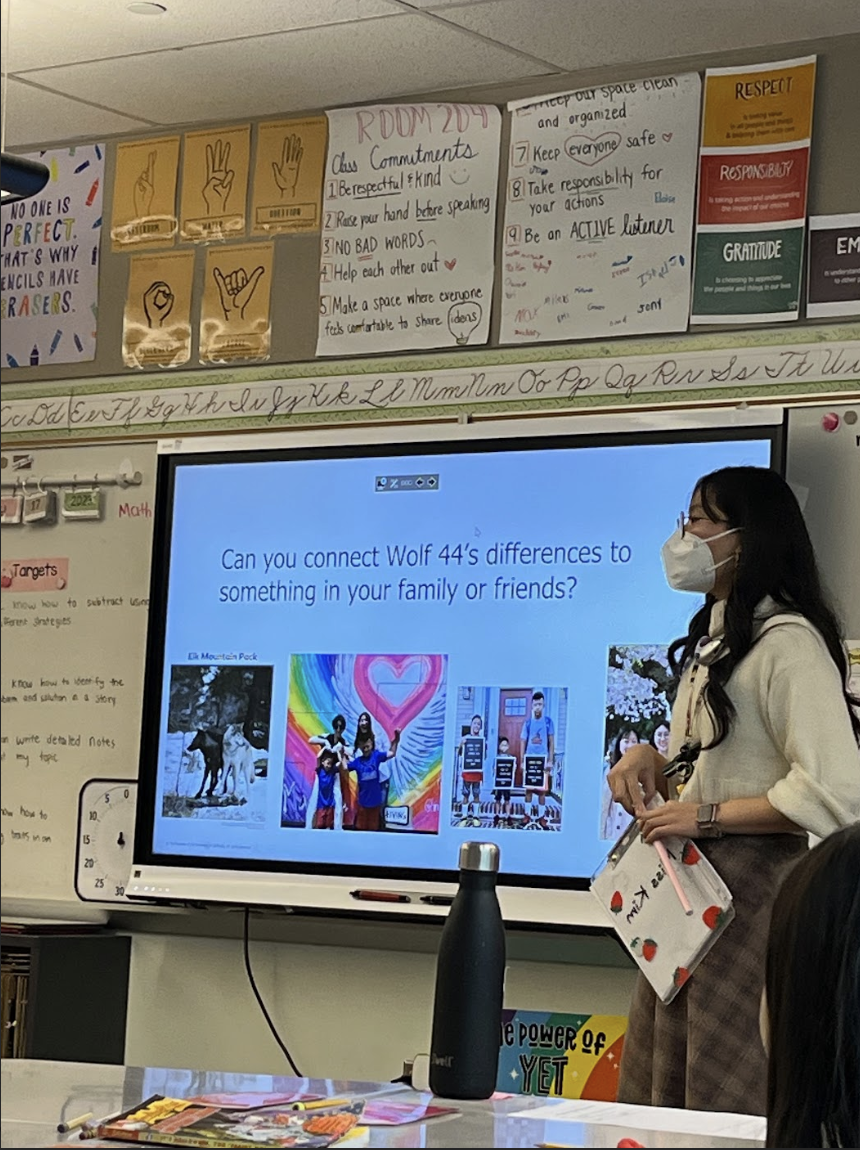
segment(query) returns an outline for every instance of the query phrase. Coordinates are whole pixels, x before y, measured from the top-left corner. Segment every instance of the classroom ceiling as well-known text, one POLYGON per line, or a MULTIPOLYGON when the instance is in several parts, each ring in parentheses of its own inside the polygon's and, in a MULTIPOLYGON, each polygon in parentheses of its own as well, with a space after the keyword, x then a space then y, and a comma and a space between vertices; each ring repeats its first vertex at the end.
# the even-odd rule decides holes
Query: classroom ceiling
POLYGON ((132 0, 2 0, 5 146, 12 147, 131 132, 149 132, 179 124, 289 113, 468 86, 500 84, 591 68, 822 38, 860 30, 860 4, 853 0, 573 0, 162 0, 153 14, 134 14, 132 0))

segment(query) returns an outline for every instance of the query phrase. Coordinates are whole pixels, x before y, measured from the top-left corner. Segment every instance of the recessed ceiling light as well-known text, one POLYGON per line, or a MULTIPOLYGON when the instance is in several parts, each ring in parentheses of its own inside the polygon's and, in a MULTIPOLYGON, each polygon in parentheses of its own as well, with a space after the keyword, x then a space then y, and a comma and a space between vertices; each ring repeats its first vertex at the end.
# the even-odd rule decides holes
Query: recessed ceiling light
POLYGON ((133 14, 145 16, 156 16, 164 14, 167 10, 165 5, 147 0, 136 0, 127 5, 127 10, 133 14))

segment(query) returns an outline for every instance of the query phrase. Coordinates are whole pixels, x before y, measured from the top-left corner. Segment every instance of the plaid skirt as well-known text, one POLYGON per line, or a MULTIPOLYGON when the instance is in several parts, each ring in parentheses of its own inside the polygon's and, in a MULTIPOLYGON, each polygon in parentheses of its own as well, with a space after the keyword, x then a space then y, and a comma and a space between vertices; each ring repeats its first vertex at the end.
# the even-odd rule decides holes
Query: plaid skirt
POLYGON ((759 1014, 771 912, 780 883, 792 866, 809 848, 806 836, 779 834, 733 836, 696 842, 732 891, 736 916, 671 1004, 662 1004, 641 972, 635 987, 623 1050, 618 1092, 619 1102, 764 1115, 766 1111, 767 1062, 759 1032, 759 1014))

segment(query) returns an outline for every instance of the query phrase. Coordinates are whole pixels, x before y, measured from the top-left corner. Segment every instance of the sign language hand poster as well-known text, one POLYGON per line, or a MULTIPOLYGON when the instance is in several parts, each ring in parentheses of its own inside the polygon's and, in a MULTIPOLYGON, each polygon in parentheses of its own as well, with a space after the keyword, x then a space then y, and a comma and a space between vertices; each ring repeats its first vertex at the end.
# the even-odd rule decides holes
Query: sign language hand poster
POLYGON ((240 126, 186 133, 185 137, 180 217, 180 239, 195 242, 231 238, 244 235, 246 230, 246 205, 250 150, 250 124, 240 126))
POLYGON ((146 246, 173 246, 177 229, 176 208, 176 191, 180 142, 177 136, 121 143, 117 147, 117 154, 111 226, 112 247, 115 252, 146 246))
POLYGON ((90 361, 95 358, 104 163, 104 145, 94 144, 35 153, 27 158, 47 164, 51 177, 40 195, 2 207, 2 296, 0 302, 4 367, 19 367, 90 361))
POLYGON ((273 262, 273 247, 270 242, 208 249, 200 328, 200 361, 204 364, 226 363, 241 360, 266 360, 270 352, 270 299, 273 262))
POLYGON ((510 156, 506 188, 500 336, 503 343, 527 343, 686 330, 689 310, 691 253, 701 83, 697 73, 584 88, 542 100, 512 103, 510 156))
POLYGON ((191 353, 191 324, 190 320, 194 263, 194 251, 182 251, 154 254, 142 254, 131 257, 123 330, 123 360, 126 367, 172 367, 188 363, 191 353))
POLYGON ((315 117, 310 119, 263 122, 258 127, 252 203, 252 235, 289 234, 319 230, 327 131, 326 117, 315 117))
POLYGON ((493 106, 428 103, 360 107, 328 111, 329 144, 325 178, 317 355, 335 355, 485 344, 488 337, 494 266, 494 239, 501 113, 493 106))

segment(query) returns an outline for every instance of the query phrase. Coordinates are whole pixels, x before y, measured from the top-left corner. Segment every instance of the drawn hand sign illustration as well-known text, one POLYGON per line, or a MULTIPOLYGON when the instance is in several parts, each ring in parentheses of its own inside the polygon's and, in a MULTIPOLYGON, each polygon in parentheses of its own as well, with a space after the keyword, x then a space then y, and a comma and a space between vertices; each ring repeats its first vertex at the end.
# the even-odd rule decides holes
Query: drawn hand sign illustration
POLYGON ((143 306, 148 325, 152 330, 163 326, 174 306, 175 298, 170 286, 164 281, 159 280, 152 283, 145 291, 143 297, 143 306))
POLYGON ((217 139, 214 144, 206 144, 206 182, 202 191, 208 215, 219 215, 225 212, 235 176, 235 171, 229 167, 231 144, 217 139))
POLYGON ((155 191, 154 180, 157 151, 149 151, 146 166, 137 178, 133 190, 133 200, 136 217, 141 220, 151 215, 152 205, 155 191))
POLYGON ((264 267, 258 266, 249 275, 243 267, 225 274, 216 266, 213 272, 219 292, 221 305, 225 318, 228 322, 237 318, 243 319, 248 305, 264 272, 264 267))
POLYGON ((284 138, 280 164, 272 162, 273 177, 283 199, 284 195, 295 196, 297 183, 303 155, 302 137, 292 134, 284 138))

